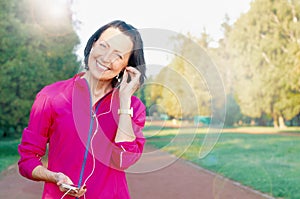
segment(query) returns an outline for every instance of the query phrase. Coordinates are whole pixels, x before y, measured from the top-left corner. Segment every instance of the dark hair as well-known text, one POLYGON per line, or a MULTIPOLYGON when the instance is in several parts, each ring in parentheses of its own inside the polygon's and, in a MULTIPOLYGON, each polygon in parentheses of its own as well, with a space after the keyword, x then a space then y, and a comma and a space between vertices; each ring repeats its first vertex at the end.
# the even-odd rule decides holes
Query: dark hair
MULTIPOLYGON (((130 37, 130 38, 133 43, 133 49, 129 58, 128 65, 137 68, 141 74, 140 78, 140 82, 141 86, 144 82, 145 77, 146 79, 146 69, 144 56, 143 47, 143 42, 141 38, 141 36, 137 29, 121 20, 115 20, 103 26, 96 31, 89 39, 84 50, 84 62, 87 69, 88 67, 88 61, 90 53, 91 50, 94 42, 98 40, 102 33, 107 29, 111 27, 119 29, 121 32, 130 37)), ((117 79, 114 78, 112 81, 112 85, 114 88, 117 83, 117 79)), ((119 76, 120 78, 124 75, 122 71, 119 76)))

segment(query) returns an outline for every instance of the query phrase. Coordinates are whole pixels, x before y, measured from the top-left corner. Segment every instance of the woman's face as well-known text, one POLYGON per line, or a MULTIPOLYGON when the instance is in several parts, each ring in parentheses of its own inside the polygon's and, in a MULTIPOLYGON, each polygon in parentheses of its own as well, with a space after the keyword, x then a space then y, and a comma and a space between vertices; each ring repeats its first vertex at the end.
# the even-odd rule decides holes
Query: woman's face
POLYGON ((110 81, 116 76, 127 66, 130 55, 133 48, 133 43, 129 37, 123 33, 118 29, 112 27, 105 30, 101 35, 97 41, 95 41, 90 52, 88 62, 89 70, 92 76, 97 79, 103 81, 110 81))

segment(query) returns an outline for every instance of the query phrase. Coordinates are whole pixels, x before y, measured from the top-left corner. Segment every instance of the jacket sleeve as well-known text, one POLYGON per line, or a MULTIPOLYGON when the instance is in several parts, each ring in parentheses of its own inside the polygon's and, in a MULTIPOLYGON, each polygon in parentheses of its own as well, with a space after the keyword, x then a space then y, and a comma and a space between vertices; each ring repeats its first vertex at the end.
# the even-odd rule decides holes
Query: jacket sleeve
POLYGON ((28 127, 23 130, 22 138, 21 142, 18 147, 18 151, 20 156, 18 163, 19 169, 20 174, 25 177, 34 180, 32 177, 32 172, 35 167, 42 164, 41 157, 45 155, 46 148, 48 140, 48 133, 51 125, 52 119, 50 99, 44 94, 39 93, 36 97, 31 110, 29 120, 28 127))
POLYGON ((144 128, 146 117, 146 109, 142 102, 138 100, 133 106, 134 114, 132 120, 132 125, 136 138, 134 141, 130 142, 123 142, 115 143, 112 152, 112 161, 114 165, 113 165, 116 169, 120 170, 124 170, 128 168, 136 162, 138 161, 142 154, 145 142, 146 142, 145 138, 142 132, 143 127, 144 128))

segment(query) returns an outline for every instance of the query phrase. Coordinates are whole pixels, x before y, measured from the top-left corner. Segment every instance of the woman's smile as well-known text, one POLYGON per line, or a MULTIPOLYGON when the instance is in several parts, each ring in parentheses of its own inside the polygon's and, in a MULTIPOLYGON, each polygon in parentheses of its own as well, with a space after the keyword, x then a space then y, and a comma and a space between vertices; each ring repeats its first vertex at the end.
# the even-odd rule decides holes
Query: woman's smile
POLYGON ((133 48, 133 44, 130 38, 118 29, 114 28, 109 28, 103 32, 99 39, 95 41, 92 48, 90 53, 88 62, 90 65, 88 73, 97 81, 106 81, 109 83, 127 66, 130 54, 133 48))
POLYGON ((105 66, 98 61, 96 59, 96 65, 99 70, 100 68, 100 71, 104 71, 102 72, 110 70, 110 68, 106 66, 105 66))

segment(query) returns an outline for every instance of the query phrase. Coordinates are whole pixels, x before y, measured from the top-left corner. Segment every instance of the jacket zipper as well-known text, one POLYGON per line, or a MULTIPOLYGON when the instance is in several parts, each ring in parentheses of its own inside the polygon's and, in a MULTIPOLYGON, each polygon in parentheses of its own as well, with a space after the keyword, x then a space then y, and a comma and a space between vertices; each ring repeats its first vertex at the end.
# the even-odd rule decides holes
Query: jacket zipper
POLYGON ((81 169, 80 176, 78 184, 78 188, 80 188, 82 183, 84 172, 87 160, 88 152, 89 147, 90 145, 92 134, 94 121, 94 117, 97 117, 96 114, 98 110, 99 106, 100 108, 101 99, 96 107, 95 114, 93 114, 92 107, 92 99, 90 91, 90 88, 88 83, 86 79, 85 80, 88 86, 90 99, 90 117, 91 117, 89 130, 88 137, 86 144, 86 150, 85 148, 84 158, 81 169))

